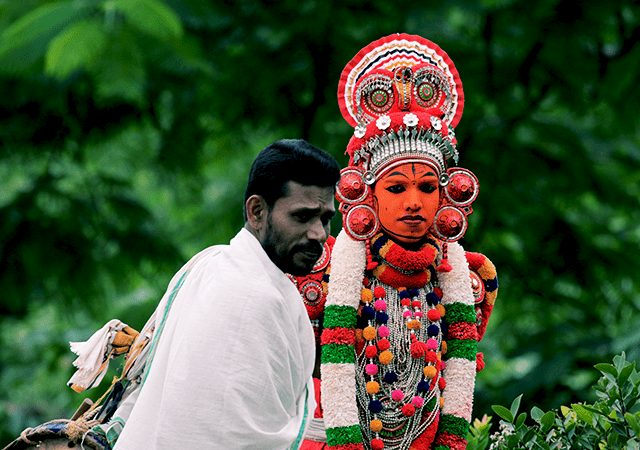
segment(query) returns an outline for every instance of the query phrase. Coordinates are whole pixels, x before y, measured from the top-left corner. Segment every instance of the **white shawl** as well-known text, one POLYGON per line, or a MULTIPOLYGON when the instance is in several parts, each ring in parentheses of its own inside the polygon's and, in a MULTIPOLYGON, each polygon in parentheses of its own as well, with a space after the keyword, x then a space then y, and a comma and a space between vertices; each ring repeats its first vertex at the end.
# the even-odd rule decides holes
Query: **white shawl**
POLYGON ((142 388, 123 402, 112 421, 115 425, 126 422, 114 450, 197 448, 218 449, 286 449, 298 447, 315 406, 311 378, 315 355, 314 336, 304 305, 294 284, 270 260, 255 237, 243 228, 228 246, 217 246, 200 253, 174 277, 155 314, 156 326, 163 328, 159 339, 150 345, 150 359, 144 372, 142 388), (169 296, 187 268, 189 269, 166 317, 162 318, 169 296))

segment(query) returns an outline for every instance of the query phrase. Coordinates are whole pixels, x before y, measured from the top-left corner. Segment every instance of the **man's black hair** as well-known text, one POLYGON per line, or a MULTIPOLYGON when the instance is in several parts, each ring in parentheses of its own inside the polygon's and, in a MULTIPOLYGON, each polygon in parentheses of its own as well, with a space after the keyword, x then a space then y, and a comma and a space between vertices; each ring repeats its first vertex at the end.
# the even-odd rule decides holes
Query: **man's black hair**
POLYGON ((287 139, 277 141, 264 148, 257 156, 252 165, 245 194, 243 212, 245 221, 247 220, 246 203, 249 197, 253 195, 261 195, 270 209, 278 199, 287 195, 286 186, 287 181, 293 181, 306 186, 334 187, 340 178, 340 169, 336 160, 326 152, 301 139, 292 140, 287 139))

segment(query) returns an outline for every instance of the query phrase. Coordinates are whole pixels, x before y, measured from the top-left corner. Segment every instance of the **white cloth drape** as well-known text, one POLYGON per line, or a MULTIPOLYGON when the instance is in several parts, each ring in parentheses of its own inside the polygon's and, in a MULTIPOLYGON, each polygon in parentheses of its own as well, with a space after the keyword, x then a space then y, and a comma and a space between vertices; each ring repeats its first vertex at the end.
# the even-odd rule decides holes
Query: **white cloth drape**
POLYGON ((308 421, 312 418, 315 405, 311 378, 315 356, 314 336, 304 305, 294 284, 270 260, 255 237, 243 228, 228 246, 195 261, 174 300, 169 313, 164 320, 163 331, 153 350, 153 358, 143 378, 144 382, 114 450, 209 449, 283 449, 296 448, 308 421))

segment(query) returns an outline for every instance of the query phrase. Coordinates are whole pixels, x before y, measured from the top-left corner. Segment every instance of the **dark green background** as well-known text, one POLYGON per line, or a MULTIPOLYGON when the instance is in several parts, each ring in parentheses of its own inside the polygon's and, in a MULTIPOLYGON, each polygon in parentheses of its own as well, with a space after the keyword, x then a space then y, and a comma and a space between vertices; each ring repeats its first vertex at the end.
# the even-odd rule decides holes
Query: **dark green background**
MULTIPOLYGON (((535 405, 545 409, 577 401, 593 401, 590 385, 598 377, 592 366, 624 350, 629 360, 640 358, 640 261, 640 138, 638 106, 640 98, 640 9, 633 1, 507 0, 418 2, 311 0, 307 1, 101 0, 53 1, 0 1, 0 445, 5 445, 23 429, 54 418, 69 417, 85 396, 98 399, 116 373, 117 361, 101 387, 78 395, 64 385, 73 371, 69 340, 84 340, 110 318, 119 318, 139 330, 150 315, 174 271, 196 252, 209 245, 227 242, 242 225, 241 202, 250 163, 261 148, 279 138, 304 138, 333 154, 345 166, 344 150, 352 131, 340 114, 335 94, 342 67, 367 43, 396 31, 422 35, 440 45, 455 62, 464 86, 466 108, 457 130, 461 165, 475 172, 482 186, 463 246, 487 255, 499 269, 500 293, 485 339, 479 344, 487 365, 477 378, 475 417, 489 412, 492 404, 508 405, 521 392, 526 411, 535 405)), ((332 234, 341 227, 337 217, 332 234)))

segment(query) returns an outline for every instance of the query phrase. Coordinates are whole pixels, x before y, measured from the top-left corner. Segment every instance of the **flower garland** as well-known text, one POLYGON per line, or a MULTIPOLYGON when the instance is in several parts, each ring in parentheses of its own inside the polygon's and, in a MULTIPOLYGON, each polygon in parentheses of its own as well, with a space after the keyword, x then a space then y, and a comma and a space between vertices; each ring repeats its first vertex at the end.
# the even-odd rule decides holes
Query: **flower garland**
MULTIPOLYGON (((328 443, 332 448, 344 450, 356 450, 364 448, 357 403, 355 333, 357 314, 361 299, 365 268, 367 264, 367 250, 365 242, 353 240, 342 230, 333 248, 332 275, 325 310, 324 331, 322 335, 322 398, 328 443)), ((442 394, 443 402, 437 424, 438 430, 434 443, 434 450, 463 449, 470 421, 476 369, 476 353, 474 300, 469 277, 469 268, 463 248, 457 244, 449 244, 448 255, 452 271, 436 274, 443 293, 441 303, 445 309, 444 322, 448 325, 469 331, 459 336, 463 339, 449 339, 443 377, 447 382, 442 384, 442 394)), ((409 403, 415 408, 414 396, 409 403)), ((378 422, 368 425, 378 428, 378 422)), ((414 307, 413 316, 417 312, 414 307)))

